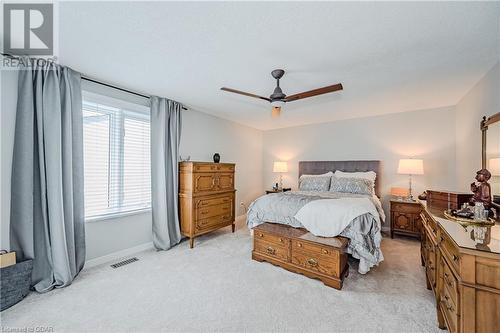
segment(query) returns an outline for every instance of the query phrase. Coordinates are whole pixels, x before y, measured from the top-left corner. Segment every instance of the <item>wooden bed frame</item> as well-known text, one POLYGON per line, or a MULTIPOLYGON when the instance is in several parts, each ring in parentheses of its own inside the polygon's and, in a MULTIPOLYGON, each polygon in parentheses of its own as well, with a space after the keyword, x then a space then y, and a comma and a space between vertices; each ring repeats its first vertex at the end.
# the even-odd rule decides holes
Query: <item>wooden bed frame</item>
MULTIPOLYGON (((265 261, 283 268, 309 277, 318 279, 328 286, 338 289, 342 288, 344 279, 348 276, 349 270, 347 259, 347 247, 349 243, 349 239, 340 236, 336 237, 318 237, 313 235, 306 230, 278 224, 265 223, 254 228, 252 259, 259 261, 265 261)), ((304 174, 321 174, 331 171, 360 172, 373 171, 377 172, 376 189, 376 194, 379 195, 380 161, 299 161, 299 177, 304 174)))

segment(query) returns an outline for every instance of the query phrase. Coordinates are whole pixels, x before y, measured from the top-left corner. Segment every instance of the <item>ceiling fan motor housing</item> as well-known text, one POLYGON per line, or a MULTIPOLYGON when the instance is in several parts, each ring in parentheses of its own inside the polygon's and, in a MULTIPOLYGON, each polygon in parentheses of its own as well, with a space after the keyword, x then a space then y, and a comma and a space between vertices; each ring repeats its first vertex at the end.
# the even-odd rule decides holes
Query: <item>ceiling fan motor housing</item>
POLYGON ((282 91, 280 87, 278 85, 274 90, 273 94, 270 95, 270 97, 271 101, 278 100, 283 100, 286 96, 282 91))
POLYGON ((286 96, 282 91, 279 85, 279 81, 283 76, 285 72, 284 70, 280 69, 276 69, 271 72, 271 74, 277 81, 277 85, 273 92, 274 93, 270 95, 271 102, 275 101, 279 101, 283 100, 286 96))

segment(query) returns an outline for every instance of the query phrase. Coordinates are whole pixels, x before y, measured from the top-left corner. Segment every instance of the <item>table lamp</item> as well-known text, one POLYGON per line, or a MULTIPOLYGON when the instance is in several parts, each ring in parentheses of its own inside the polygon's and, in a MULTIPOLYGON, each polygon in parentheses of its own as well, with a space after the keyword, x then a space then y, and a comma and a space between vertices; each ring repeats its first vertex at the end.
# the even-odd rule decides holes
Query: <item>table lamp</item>
POLYGON ((283 188, 282 179, 282 173, 287 172, 288 172, 287 163, 288 162, 279 161, 275 161, 273 167, 273 172, 275 173, 279 173, 280 175, 279 184, 279 188, 277 189, 281 189, 283 188))
POLYGON ((423 159, 399 159, 398 171, 397 169, 398 174, 402 174, 409 175, 409 186, 408 199, 413 201, 412 190, 412 175, 424 175, 423 164, 423 159))

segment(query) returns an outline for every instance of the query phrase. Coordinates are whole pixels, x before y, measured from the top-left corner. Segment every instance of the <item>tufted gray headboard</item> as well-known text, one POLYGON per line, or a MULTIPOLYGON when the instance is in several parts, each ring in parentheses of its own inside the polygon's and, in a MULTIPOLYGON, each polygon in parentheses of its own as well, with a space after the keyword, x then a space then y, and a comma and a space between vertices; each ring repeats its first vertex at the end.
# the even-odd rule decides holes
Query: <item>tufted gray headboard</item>
POLYGON ((380 185, 381 169, 381 165, 380 161, 373 160, 365 161, 359 160, 361 161, 299 161, 299 177, 304 174, 322 174, 330 171, 334 172, 337 170, 347 172, 361 172, 372 171, 376 172, 377 176, 375 187, 375 191, 376 195, 380 197, 380 185))

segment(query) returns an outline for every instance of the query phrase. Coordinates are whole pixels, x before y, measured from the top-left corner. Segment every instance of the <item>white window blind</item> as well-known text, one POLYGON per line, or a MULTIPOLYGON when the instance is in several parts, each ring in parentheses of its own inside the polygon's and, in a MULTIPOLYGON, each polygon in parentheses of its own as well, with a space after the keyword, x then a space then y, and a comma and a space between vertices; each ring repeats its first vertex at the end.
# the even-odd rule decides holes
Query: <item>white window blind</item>
POLYGON ((89 97, 84 94, 83 110, 84 142, 85 218, 95 218, 108 216, 147 209, 151 207, 150 152, 150 118, 146 108, 142 112, 137 110, 145 107, 141 106, 127 108, 127 103, 114 102, 113 99, 106 99, 102 102, 89 97))

